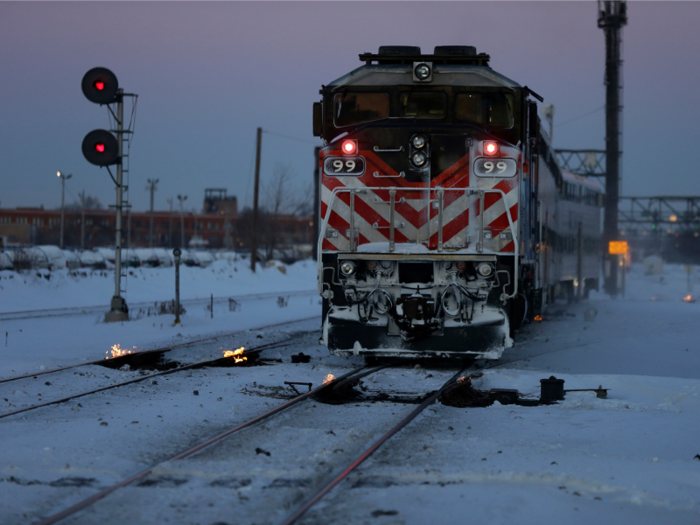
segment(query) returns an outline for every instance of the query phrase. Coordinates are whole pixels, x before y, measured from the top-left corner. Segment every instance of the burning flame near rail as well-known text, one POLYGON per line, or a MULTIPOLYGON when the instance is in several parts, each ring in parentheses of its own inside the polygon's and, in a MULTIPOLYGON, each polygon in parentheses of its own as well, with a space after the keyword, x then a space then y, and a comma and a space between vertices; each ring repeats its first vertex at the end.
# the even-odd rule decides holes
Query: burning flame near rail
POLYGON ((247 357, 242 355, 245 349, 243 346, 235 350, 225 350, 223 353, 225 358, 228 357, 232 357, 235 363, 239 363, 247 361, 247 357))
POLYGON ((534 321, 539 322, 543 321, 543 317, 539 315, 538 315, 534 317, 534 321))
POLYGON ((684 303, 685 302, 692 302, 692 296, 690 295, 688 295, 683 298, 684 303))
MULTIPOLYGON (((107 356, 106 359, 120 357, 125 355, 134 353, 135 352, 132 350, 121 349, 120 344, 116 344, 111 347, 111 356, 109 355, 110 351, 106 352, 107 356)), ((134 350, 138 350, 136 346, 133 346, 134 350)))
POLYGON ((324 377, 323 384, 327 384, 334 380, 335 378, 336 377, 332 374, 328 374, 325 378, 324 377))

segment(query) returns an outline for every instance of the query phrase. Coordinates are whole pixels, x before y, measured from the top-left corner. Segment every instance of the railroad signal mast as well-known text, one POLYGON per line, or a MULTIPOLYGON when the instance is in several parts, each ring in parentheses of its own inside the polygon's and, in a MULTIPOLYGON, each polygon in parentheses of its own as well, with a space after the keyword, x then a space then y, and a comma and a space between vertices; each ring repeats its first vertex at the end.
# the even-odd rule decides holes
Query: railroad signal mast
POLYGON ((105 322, 115 322, 128 320, 128 307, 125 300, 121 295, 122 233, 122 226, 123 194, 125 188, 123 184, 123 151, 124 135, 133 131, 124 129, 124 121, 123 100, 124 96, 138 96, 133 94, 125 94, 118 84, 116 76, 109 69, 98 67, 90 70, 84 75, 81 85, 83 93, 89 101, 102 105, 106 105, 116 122, 116 129, 112 130, 97 129, 90 132, 85 136, 82 145, 82 152, 88 162, 101 167, 106 167, 116 187, 116 215, 115 228, 116 232, 115 255, 115 291, 111 300, 110 309, 105 316, 105 322), (108 167, 112 165, 116 165, 116 179, 108 167), (112 109, 111 104, 116 104, 116 114, 112 109))
POLYGON ((598 27, 605 31, 606 52, 605 80, 606 90, 606 168, 604 230, 603 236, 604 244, 604 273, 605 277, 604 290, 613 297, 618 294, 618 271, 625 271, 616 264, 617 257, 613 252, 611 243, 619 240, 619 232, 617 224, 620 174, 620 122, 622 85, 621 80, 621 29, 627 23, 626 0, 598 0, 598 27))

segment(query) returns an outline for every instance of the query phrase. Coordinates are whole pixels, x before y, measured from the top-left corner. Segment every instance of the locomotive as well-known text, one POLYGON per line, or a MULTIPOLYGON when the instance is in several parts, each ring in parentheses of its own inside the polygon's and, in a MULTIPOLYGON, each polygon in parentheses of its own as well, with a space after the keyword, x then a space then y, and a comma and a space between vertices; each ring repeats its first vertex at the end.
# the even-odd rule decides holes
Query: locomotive
POLYGON ((321 88, 322 100, 313 105, 313 131, 324 142, 319 155, 320 201, 318 252, 318 289, 322 298, 323 342, 335 355, 361 355, 367 358, 395 356, 423 358, 499 358, 513 343, 513 332, 528 319, 532 320, 558 295, 572 297, 597 287, 600 262, 600 212, 602 189, 595 181, 560 171, 537 113, 538 94, 488 67, 490 57, 471 46, 436 46, 433 54, 422 54, 418 46, 381 46, 377 54, 361 53, 362 66, 321 88))

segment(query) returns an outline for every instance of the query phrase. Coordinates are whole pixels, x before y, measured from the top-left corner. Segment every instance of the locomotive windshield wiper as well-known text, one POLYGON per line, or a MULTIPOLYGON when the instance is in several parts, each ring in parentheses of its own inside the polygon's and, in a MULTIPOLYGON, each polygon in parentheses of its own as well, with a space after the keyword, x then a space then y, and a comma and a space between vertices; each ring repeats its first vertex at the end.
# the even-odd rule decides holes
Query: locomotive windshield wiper
POLYGON ((344 91, 341 93, 341 97, 338 102, 338 108, 337 112, 336 119, 340 119, 341 112, 342 108, 343 101, 346 95, 346 91, 344 91))

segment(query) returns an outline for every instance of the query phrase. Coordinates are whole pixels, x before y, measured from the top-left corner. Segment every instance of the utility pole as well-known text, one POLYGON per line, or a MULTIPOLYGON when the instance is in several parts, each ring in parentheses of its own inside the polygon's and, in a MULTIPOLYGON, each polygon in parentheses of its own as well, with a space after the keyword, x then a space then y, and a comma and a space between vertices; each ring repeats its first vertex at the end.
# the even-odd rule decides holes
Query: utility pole
POLYGON ((166 201, 169 205, 169 241, 168 245, 172 248, 172 244, 173 222, 173 199, 171 198, 166 201))
POLYGON ((252 238, 251 249, 251 269, 254 273, 256 266, 258 231, 257 233, 258 215, 259 180, 260 171, 261 149, 262 128, 258 127, 257 132, 256 160, 255 171, 254 195, 253 216, 252 238))
POLYGON ((60 235, 60 248, 63 249, 64 245, 64 210, 65 188, 65 181, 73 176, 70 174, 65 174, 58 170, 57 175, 61 180, 62 186, 61 209, 60 235))
POLYGON ((81 249, 84 250, 85 230, 85 192, 84 190, 79 194, 81 205, 81 249))
POLYGON ((618 239, 619 234, 617 221, 620 178, 620 142, 621 84, 621 29, 627 22, 626 1, 606 0, 598 0, 598 27, 604 30, 606 53, 605 78, 606 92, 606 170, 604 228, 604 261, 605 291, 614 298, 618 292, 618 271, 624 271, 624 268, 618 268, 617 257, 609 254, 610 242, 618 239))
POLYGON ((154 219, 153 215, 154 211, 154 193, 156 190, 159 179, 147 179, 148 185, 145 190, 150 191, 150 219, 149 242, 149 247, 153 248, 154 224, 154 219))
POLYGON ((184 224, 183 205, 184 201, 188 199, 186 195, 178 195, 177 198, 179 200, 180 206, 181 228, 181 242, 180 247, 184 249, 185 245, 185 237, 184 224))

